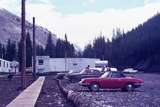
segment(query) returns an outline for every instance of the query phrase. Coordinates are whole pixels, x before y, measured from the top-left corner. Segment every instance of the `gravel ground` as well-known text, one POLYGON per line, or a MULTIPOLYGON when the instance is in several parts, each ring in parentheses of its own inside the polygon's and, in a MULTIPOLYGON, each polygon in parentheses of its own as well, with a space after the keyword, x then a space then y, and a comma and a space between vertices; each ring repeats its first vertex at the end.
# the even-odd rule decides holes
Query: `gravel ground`
MULTIPOLYGON (((8 104, 15 98, 17 98, 15 97, 23 91, 21 89, 20 91, 21 79, 20 77, 12 77, 14 78, 10 81, 11 80, 7 80, 9 79, 5 76, 1 76, 0 79, 0 107, 4 107, 8 104)), ((26 85, 29 86, 34 80, 33 78, 28 76, 26 79, 26 85)))
POLYGON ((56 81, 53 76, 50 76, 46 77, 46 78, 42 88, 40 95, 38 99, 35 107, 73 107, 73 104, 66 100, 64 96, 62 95, 61 91, 60 91, 56 81))
POLYGON ((86 97, 86 99, 90 99, 91 102, 98 103, 102 105, 102 107, 139 107, 160 107, 160 74, 136 74, 135 77, 143 79, 145 83, 143 84, 145 85, 137 89, 133 92, 122 92, 119 90, 102 90, 99 92, 91 92, 86 88, 81 86, 76 83, 69 83, 68 81, 64 80, 63 81, 63 86, 64 86, 68 89, 73 90, 78 94, 80 94, 86 97))

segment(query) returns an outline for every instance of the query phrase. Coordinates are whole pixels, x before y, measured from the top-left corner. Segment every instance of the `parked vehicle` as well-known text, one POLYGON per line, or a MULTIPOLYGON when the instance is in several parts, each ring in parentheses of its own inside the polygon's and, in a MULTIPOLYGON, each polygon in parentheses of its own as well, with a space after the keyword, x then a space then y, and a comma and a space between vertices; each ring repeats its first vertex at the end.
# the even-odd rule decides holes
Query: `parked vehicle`
POLYGON ((71 70, 69 72, 57 73, 56 78, 58 79, 62 79, 67 75, 77 73, 79 72, 71 70))
POLYGON ((124 91, 132 91, 136 88, 140 87, 143 83, 144 82, 140 79, 137 79, 133 77, 128 77, 123 74, 123 72, 117 71, 112 71, 104 73, 101 77, 87 78, 82 79, 79 83, 80 85, 88 87, 91 91, 98 91, 100 89, 107 89, 105 88, 114 89, 122 89, 124 91))
POLYGON ((110 71, 118 71, 117 68, 109 67, 110 69, 110 71))
POLYGON ((75 81, 75 82, 79 81, 83 78, 92 77, 99 77, 105 73, 103 71, 102 73, 102 68, 91 68, 87 69, 84 69, 78 73, 67 74, 66 77, 71 81, 75 81))
POLYGON ((102 68, 108 66, 108 61, 106 60, 102 60, 104 61, 95 61, 95 67, 98 68, 102 68))
POLYGON ((109 71, 106 69, 110 69, 110 71, 117 71, 117 68, 111 67, 108 66, 108 61, 107 60, 104 60, 100 61, 95 61, 95 68, 104 68, 105 66, 105 71, 109 71))
POLYGON ((132 68, 126 68, 128 69, 124 69, 123 72, 126 73, 137 73, 139 71, 132 68))

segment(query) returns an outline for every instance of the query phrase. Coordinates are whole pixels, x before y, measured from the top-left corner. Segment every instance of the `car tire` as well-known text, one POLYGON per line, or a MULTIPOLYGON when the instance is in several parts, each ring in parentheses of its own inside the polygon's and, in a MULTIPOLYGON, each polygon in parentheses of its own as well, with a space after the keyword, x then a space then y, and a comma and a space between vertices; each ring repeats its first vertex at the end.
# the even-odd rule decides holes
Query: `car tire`
POLYGON ((100 91, 99 90, 99 85, 96 83, 94 83, 90 85, 89 89, 94 92, 100 91))
POLYGON ((130 92, 134 90, 134 86, 132 84, 128 84, 125 89, 126 89, 126 91, 130 92))
POLYGON ((61 75, 57 75, 56 78, 57 79, 63 79, 65 77, 61 75))
POLYGON ((121 88, 122 93, 123 92, 126 92, 127 91, 126 88, 121 88))

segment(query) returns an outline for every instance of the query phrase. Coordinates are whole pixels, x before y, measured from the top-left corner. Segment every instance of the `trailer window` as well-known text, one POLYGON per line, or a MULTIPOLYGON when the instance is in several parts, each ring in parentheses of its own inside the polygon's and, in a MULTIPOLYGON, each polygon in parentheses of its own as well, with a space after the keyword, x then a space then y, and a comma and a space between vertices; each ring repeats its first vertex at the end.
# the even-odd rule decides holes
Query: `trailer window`
POLYGON ((3 62, 4 64, 4 68, 5 66, 5 61, 3 62))
POLYGON ((44 62, 41 58, 38 62, 39 65, 43 65, 44 63, 44 62))

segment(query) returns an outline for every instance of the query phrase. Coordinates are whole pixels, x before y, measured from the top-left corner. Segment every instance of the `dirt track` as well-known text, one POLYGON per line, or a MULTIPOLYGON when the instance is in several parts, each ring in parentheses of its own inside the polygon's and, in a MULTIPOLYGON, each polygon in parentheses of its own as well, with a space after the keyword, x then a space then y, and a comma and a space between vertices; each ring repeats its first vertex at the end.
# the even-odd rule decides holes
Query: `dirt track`
POLYGON ((90 92, 88 89, 78 85, 77 83, 71 83, 68 85, 65 84, 65 82, 64 81, 64 86, 66 85, 66 88, 74 90, 78 94, 80 94, 84 96, 88 99, 89 99, 93 102, 99 103, 103 106, 102 107, 110 106, 117 107, 160 107, 160 74, 138 74, 134 76, 142 79, 145 81, 144 86, 141 87, 137 89, 133 92, 121 92, 120 90, 116 91, 110 90, 103 90, 99 92, 90 92))
POLYGON ((46 79, 42 88, 41 93, 38 99, 35 107, 73 107, 72 103, 71 103, 68 101, 66 99, 61 92, 59 88, 55 79, 54 80, 54 76, 48 76, 50 77, 46 77, 46 79))

